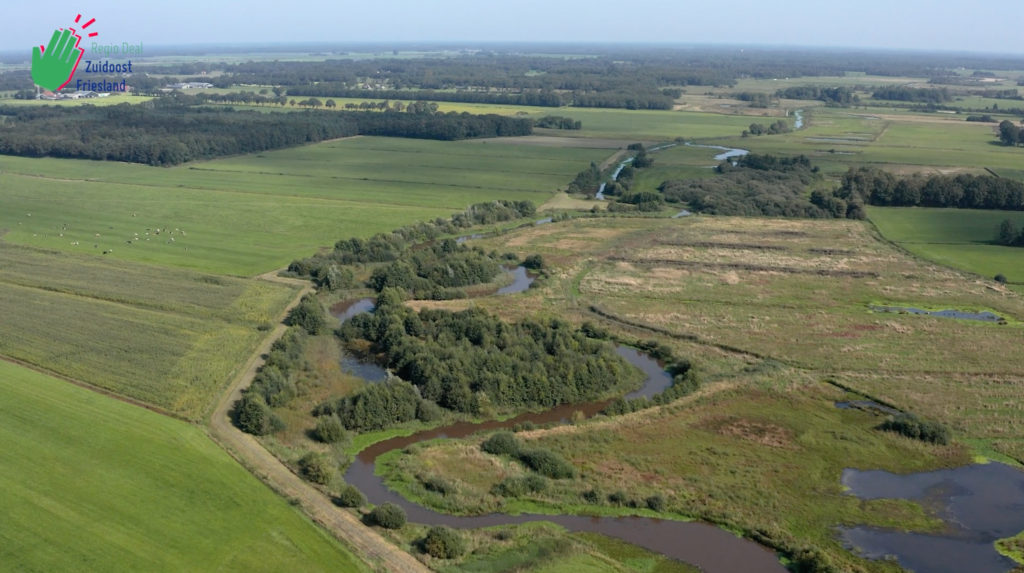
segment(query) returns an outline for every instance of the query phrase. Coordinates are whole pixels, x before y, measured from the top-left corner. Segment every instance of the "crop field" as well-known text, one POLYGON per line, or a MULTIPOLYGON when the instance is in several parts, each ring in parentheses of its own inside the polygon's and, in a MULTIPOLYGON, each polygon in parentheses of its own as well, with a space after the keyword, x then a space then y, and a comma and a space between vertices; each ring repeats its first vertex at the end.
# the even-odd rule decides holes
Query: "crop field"
POLYGON ((166 168, 104 162, 52 159, 0 158, 0 197, 5 207, 0 214, 0 231, 4 241, 48 249, 93 254, 111 251, 108 257, 195 269, 207 272, 248 276, 275 269, 344 237, 365 236, 435 217, 446 217, 474 203, 496 199, 531 200, 540 205, 591 161, 601 161, 611 153, 600 149, 566 149, 492 143, 418 141, 382 138, 353 138, 299 148, 166 168))
POLYGON ((871 220, 886 238, 915 254, 942 264, 962 269, 989 278, 1001 273, 1012 283, 1024 283, 1024 249, 993 244, 1000 223, 1008 218, 1019 227, 1024 226, 1024 213, 1007 211, 973 210, 930 208, 894 208, 872 207, 867 210, 871 220))
POLYGON ((263 281, 209 275, 109 259, 38 250, 0 242, 0 313, 4 318, 4 336, 0 338, 0 353, 194 419, 202 417, 217 394, 263 335, 259 328, 274 320, 294 294, 293 288, 263 281))
POLYGON ((0 514, 0 560, 5 570, 20 571, 180 571, 184 570, 311 571, 359 571, 365 569, 350 552, 315 526, 223 452, 199 428, 5 362, 0 362, 0 469, 0 514))

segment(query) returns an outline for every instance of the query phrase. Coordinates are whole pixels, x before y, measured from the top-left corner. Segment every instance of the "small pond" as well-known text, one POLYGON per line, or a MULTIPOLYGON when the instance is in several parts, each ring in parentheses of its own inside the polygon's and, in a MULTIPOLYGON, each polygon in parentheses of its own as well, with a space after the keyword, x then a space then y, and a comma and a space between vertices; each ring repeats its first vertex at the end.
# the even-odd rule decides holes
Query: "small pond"
POLYGON ((496 294, 501 295, 512 294, 526 291, 535 280, 535 276, 531 276, 527 269, 523 266, 519 266, 512 268, 503 266, 502 269, 512 275, 513 279, 512 283, 498 289, 496 294))
POLYGON ((896 415, 902 413, 898 410, 871 400, 852 400, 848 401, 838 401, 834 403, 835 407, 842 409, 851 409, 874 410, 887 414, 896 415))
POLYGON ((847 546, 867 557, 877 559, 890 555, 895 556, 904 568, 920 572, 939 573, 1004 573, 1014 567, 1013 561, 997 553, 993 544, 998 539, 1013 536, 1024 530, 1024 472, 1001 463, 990 463, 905 475, 899 475, 883 471, 844 470, 842 481, 851 494, 863 499, 892 498, 914 500, 935 511, 948 524, 948 530, 941 534, 911 533, 867 527, 840 528, 842 539, 847 546))
POLYGON ((929 311, 912 307, 890 306, 878 306, 872 305, 870 308, 875 311, 882 312, 907 313, 918 315, 927 315, 945 318, 949 318, 990 322, 999 322, 1004 320, 1004 318, 988 311, 974 312, 948 309, 950 310, 929 311))

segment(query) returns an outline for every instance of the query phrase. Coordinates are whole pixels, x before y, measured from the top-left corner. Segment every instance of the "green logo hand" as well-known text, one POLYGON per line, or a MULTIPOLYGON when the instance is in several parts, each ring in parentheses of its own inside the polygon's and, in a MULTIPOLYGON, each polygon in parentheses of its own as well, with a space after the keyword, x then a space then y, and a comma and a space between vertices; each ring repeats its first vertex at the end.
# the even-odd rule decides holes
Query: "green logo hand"
POLYGON ((44 53, 41 47, 33 47, 31 73, 34 83, 50 91, 57 91, 69 83, 75 72, 84 50, 78 46, 81 37, 69 30, 58 30, 54 32, 44 53))

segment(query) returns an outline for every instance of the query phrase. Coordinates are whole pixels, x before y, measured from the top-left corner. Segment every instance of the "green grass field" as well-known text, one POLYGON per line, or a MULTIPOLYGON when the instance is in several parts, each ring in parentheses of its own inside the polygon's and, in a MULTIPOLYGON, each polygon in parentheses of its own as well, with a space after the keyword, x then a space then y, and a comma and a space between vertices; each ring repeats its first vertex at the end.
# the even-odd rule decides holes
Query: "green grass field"
POLYGON ((281 267, 345 237, 369 235, 427 219, 448 216, 474 203, 497 199, 531 200, 540 205, 591 161, 601 161, 611 152, 598 149, 570 149, 494 143, 421 141, 390 138, 353 138, 303 147, 166 168, 117 163, 54 159, 0 158, 0 197, 5 207, 0 214, 0 234, 6 242, 99 256, 104 250, 114 249, 109 257, 193 269, 221 274, 252 275, 281 267))
POLYGON ((214 276, 181 269, 170 269, 112 259, 39 250, 0 242, 0 315, 4 316, 5 334, 0 340, 0 353, 145 402, 192 419, 200 419, 232 375, 240 367, 264 333, 258 330, 261 325, 270 324, 294 295, 294 289, 264 281, 214 276))
POLYGON ((0 569, 11 571, 213 571, 360 571, 366 569, 352 554, 273 493, 210 441, 201 429, 7 363, 0 363, 0 487, 5 492, 0 498, 0 569))
POLYGON ((886 238, 919 256, 949 266, 959 268, 989 278, 1001 273, 1012 283, 1024 284, 1024 249, 993 244, 999 225, 1003 220, 1010 219, 1019 227, 1024 225, 1024 213, 1004 211, 928 208, 892 208, 870 207, 868 211, 869 218, 886 238))

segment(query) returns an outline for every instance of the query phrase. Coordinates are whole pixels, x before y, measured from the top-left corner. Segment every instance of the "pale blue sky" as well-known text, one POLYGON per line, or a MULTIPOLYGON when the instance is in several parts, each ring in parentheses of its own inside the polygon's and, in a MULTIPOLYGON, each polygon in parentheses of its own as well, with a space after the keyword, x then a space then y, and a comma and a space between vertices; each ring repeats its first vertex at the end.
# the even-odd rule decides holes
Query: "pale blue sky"
POLYGON ((120 1, 48 0, 44 2, 10 1, 2 9, 4 29, 0 39, 0 51, 29 51, 33 44, 45 43, 54 29, 71 23, 78 12, 98 20, 89 30, 99 32, 98 41, 143 43, 150 45, 209 43, 351 42, 500 41, 633 42, 787 45, 993 52, 1024 54, 1024 0, 988 0, 983 2, 958 0, 862 0, 854 2, 795 0, 779 3, 766 0, 729 0, 722 2, 684 0, 636 2, 617 0, 520 0, 512 3, 481 0, 256 0, 225 2, 216 0, 120 1))

